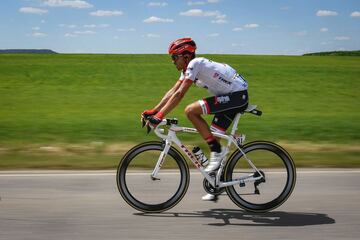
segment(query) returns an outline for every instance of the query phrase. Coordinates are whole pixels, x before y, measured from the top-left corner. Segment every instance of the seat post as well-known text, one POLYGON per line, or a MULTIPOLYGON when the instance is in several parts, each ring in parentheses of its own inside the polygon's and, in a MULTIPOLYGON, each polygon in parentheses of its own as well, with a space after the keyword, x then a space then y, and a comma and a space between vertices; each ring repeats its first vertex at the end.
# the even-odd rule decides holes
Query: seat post
POLYGON ((242 114, 241 113, 237 113, 234 119, 232 128, 231 133, 231 135, 235 135, 235 134, 238 129, 238 124, 242 114))

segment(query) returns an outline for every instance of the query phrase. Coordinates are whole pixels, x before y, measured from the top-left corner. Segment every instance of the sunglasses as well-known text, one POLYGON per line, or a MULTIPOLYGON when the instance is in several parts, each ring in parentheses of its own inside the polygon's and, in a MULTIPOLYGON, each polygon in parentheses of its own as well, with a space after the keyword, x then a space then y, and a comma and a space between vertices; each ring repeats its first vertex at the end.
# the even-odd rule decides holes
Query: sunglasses
POLYGON ((179 55, 173 54, 172 56, 171 54, 171 58, 174 62, 175 61, 181 56, 183 55, 179 55))

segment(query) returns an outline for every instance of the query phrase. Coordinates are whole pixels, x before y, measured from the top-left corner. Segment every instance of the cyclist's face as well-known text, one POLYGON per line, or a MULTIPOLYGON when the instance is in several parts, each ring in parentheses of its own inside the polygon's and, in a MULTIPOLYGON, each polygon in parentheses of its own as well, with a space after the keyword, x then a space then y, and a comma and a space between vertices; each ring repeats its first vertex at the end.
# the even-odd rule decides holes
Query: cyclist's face
POLYGON ((172 55, 172 62, 174 63, 176 67, 179 71, 184 69, 184 68, 186 64, 185 65, 185 60, 183 55, 172 55))

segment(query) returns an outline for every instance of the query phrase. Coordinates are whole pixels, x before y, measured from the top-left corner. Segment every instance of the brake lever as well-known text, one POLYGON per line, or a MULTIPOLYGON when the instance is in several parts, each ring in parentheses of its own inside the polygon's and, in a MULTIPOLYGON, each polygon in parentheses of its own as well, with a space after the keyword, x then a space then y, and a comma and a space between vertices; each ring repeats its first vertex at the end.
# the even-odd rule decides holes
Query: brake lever
POLYGON ((147 133, 148 135, 151 131, 151 126, 150 128, 149 124, 147 124, 147 133))
POLYGON ((141 120, 142 124, 142 129, 146 124, 146 122, 144 118, 142 116, 141 120))
POLYGON ((146 119, 142 117, 141 120, 142 124, 142 128, 144 128, 145 124, 147 128, 147 134, 149 134, 151 130, 151 127, 149 126, 149 122, 145 120, 146 119))

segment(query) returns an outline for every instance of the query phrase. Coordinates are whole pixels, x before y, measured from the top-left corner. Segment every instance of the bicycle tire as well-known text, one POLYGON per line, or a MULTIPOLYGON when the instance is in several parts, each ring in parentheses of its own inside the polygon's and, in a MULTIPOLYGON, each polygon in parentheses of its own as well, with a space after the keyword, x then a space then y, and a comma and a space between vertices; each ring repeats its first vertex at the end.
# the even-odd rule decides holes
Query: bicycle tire
MULTIPOLYGON (((252 152, 256 151, 259 152, 259 150, 269 153, 280 158, 286 170, 286 182, 281 192, 273 199, 269 201, 262 203, 255 203, 245 199, 246 195, 251 195, 249 194, 240 194, 236 191, 235 186, 230 186, 226 188, 227 193, 231 200, 237 205, 241 208, 247 211, 254 212, 267 212, 280 206, 288 199, 292 192, 295 186, 296 180, 296 168, 294 163, 291 157, 287 151, 280 146, 274 143, 266 141, 254 141, 256 142, 251 142, 245 145, 242 150, 248 156, 252 152)), ((225 181, 232 181, 232 177, 234 173, 234 169, 237 163, 242 160, 246 161, 244 158, 242 153, 237 149, 231 156, 228 161, 225 167, 225 181)))
MULTIPOLYGON (((138 145, 129 150, 123 157, 118 166, 116 180, 117 178, 117 186, 120 193, 122 197, 129 205, 135 209, 145 213, 157 213, 165 211, 173 207, 179 203, 184 196, 188 188, 190 175, 188 165, 184 158, 181 154, 176 148, 172 147, 169 150, 167 156, 174 160, 179 171, 180 175, 180 182, 178 187, 173 195, 168 199, 162 202, 153 204, 147 203, 136 197, 133 194, 128 186, 127 180, 127 174, 129 166, 132 160, 141 154, 143 154, 148 151, 155 151, 160 153, 163 149, 163 142, 153 141, 151 142, 146 142, 138 145)), ((151 173, 155 166, 153 165, 150 173, 151 173)))

